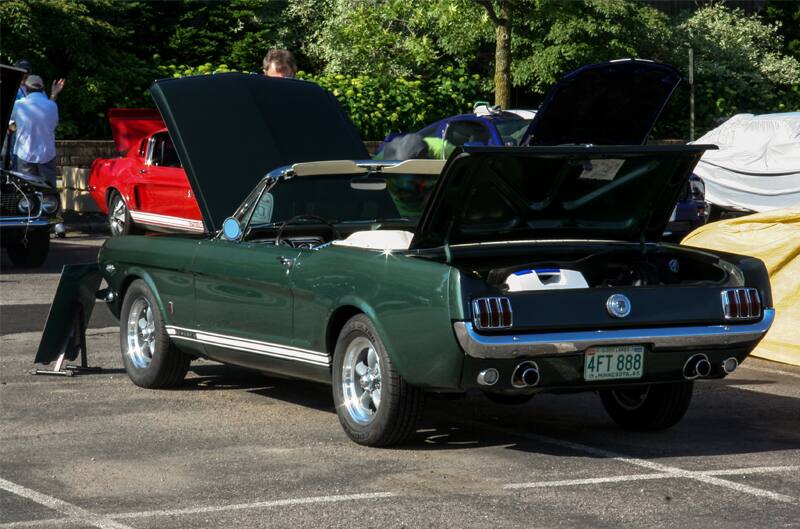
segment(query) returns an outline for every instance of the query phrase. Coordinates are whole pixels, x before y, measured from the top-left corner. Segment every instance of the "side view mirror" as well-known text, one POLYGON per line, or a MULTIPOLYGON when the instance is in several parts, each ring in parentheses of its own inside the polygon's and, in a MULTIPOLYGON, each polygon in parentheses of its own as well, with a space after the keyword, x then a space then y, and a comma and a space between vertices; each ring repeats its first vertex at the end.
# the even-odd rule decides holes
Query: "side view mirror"
POLYGON ((231 241, 240 241, 242 237, 242 229, 240 224, 238 220, 232 217, 228 217, 223 223, 222 228, 222 234, 225 239, 231 241))

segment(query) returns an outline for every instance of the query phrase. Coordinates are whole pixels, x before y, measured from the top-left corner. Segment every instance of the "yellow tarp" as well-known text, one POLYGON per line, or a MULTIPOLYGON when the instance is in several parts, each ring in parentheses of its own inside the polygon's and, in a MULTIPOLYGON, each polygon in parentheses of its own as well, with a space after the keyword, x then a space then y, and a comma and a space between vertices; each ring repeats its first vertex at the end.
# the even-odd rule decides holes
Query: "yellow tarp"
POLYGON ((685 245, 718 250, 757 257, 765 263, 769 273, 776 318, 769 332, 752 354, 767 359, 800 366, 800 205, 790 208, 766 212, 708 224, 692 232, 681 242, 685 245))

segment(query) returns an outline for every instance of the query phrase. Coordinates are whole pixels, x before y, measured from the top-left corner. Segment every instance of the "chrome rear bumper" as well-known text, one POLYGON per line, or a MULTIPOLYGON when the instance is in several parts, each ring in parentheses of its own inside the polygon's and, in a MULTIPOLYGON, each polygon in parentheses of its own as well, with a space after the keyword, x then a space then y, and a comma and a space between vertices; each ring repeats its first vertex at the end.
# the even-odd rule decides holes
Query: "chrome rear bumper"
POLYGON ((566 354, 579 352, 593 346, 636 344, 648 344, 655 350, 669 348, 723 346, 751 343, 761 339, 769 329, 774 319, 775 311, 771 309, 764 309, 763 318, 758 322, 742 324, 608 330, 511 335, 486 335, 477 333, 471 322, 454 322, 455 333, 463 350, 471 357, 496 359, 566 354))

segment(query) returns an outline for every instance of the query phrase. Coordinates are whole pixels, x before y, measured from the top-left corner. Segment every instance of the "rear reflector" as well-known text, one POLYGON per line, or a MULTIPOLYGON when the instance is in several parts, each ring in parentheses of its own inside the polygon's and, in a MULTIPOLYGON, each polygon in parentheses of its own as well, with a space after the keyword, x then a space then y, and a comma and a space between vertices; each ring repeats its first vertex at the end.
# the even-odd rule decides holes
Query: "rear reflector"
POLYGON ((473 322, 476 328, 484 330, 489 329, 497 329, 510 328, 513 324, 511 304, 508 298, 504 297, 487 297, 474 299, 472 303, 473 315, 473 322))
POLYGON ((756 289, 751 288, 724 289, 721 293, 722 308, 725 318, 731 320, 755 319, 761 317, 762 309, 759 293, 756 289))

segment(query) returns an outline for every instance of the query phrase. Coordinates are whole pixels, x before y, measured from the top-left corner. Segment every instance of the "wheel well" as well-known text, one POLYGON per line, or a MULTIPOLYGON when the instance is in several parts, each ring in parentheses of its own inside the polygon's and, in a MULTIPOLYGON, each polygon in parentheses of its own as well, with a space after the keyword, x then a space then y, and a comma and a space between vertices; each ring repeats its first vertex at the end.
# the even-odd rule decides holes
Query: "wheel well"
POLYGON ((138 279, 144 279, 136 275, 128 275, 123 281, 117 294, 117 298, 119 301, 119 307, 121 312, 122 303, 124 299, 126 293, 132 282, 138 279))
POLYGON ((349 319, 358 314, 364 313, 358 307, 347 305, 336 309, 328 321, 326 336, 326 348, 328 353, 333 356, 337 340, 340 332, 349 319))
POLYGON ((109 202, 111 198, 111 196, 115 193, 119 193, 119 192, 116 188, 110 187, 106 190, 106 193, 105 200, 106 206, 110 206, 109 202))

